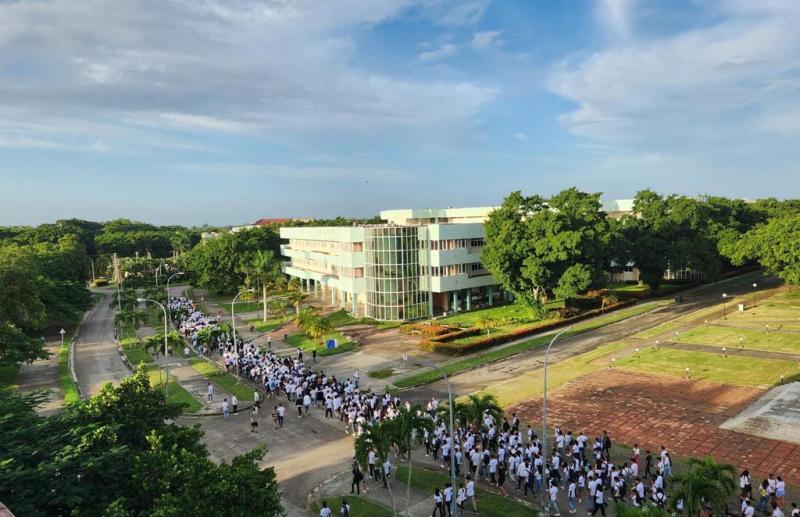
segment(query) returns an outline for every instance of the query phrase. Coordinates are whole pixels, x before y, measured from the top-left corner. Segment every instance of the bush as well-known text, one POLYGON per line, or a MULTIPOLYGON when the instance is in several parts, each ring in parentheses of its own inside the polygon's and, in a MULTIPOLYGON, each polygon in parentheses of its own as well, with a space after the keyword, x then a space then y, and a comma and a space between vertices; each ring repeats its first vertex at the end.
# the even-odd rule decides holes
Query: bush
POLYGON ((400 327, 400 333, 409 334, 416 332, 420 333, 423 337, 433 337, 445 334, 451 331, 451 327, 444 325, 438 325, 413 323, 411 324, 405 324, 400 327))
POLYGON ((108 279, 100 277, 101 278, 96 278, 94 282, 95 287, 107 286, 109 283, 108 279))
POLYGON ((476 327, 465 329, 459 329, 442 334, 431 337, 429 339, 434 342, 446 342, 465 337, 476 335, 482 332, 482 330, 476 327))
POLYGON ((634 304, 637 300, 628 300, 600 309, 596 309, 564 319, 543 321, 529 326, 520 327, 513 330, 483 337, 467 343, 441 342, 426 339, 419 344, 422 349, 427 351, 458 355, 477 351, 513 341, 544 331, 560 327, 578 321, 586 319, 634 304))

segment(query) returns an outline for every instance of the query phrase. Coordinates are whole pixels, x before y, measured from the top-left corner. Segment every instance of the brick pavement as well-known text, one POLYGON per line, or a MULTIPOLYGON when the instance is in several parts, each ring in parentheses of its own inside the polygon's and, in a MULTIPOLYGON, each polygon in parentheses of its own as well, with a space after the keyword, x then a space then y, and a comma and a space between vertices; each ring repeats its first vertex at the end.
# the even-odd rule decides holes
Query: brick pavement
MULTIPOLYGON (((783 476, 787 483, 800 486, 800 445, 772 440, 721 429, 719 425, 738 413, 764 393, 763 389, 736 386, 704 381, 610 370, 604 370, 567 383, 548 395, 548 426, 559 425, 574 432, 585 431, 589 437, 607 430, 615 443, 636 444, 656 452, 663 443, 676 456, 704 456, 710 454, 715 460, 730 463, 741 469, 747 468, 758 476, 773 473, 783 476)), ((541 423, 541 397, 507 409, 517 412, 523 423, 541 423)))

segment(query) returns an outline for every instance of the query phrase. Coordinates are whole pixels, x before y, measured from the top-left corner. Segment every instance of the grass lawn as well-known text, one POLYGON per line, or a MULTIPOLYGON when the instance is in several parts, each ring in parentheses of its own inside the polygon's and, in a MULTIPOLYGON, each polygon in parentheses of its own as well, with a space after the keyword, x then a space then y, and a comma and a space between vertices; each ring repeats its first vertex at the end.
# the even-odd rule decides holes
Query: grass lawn
POLYGON ((637 333, 632 337, 643 339, 651 339, 666 334, 670 334, 674 335, 675 330, 681 327, 685 323, 680 319, 676 319, 658 325, 649 329, 637 333))
MULTIPOLYGON (((540 321, 532 313, 530 309, 519 303, 514 303, 506 305, 501 305, 460 313, 436 320, 437 323, 458 326, 463 328, 474 327, 482 317, 491 317, 501 321, 506 318, 515 320, 514 323, 498 327, 497 331, 508 329, 521 325, 540 321)), ((553 301, 546 304, 547 309, 554 309, 563 307, 563 301, 553 301)))
MULTIPOLYGON (((350 515, 354 517, 362 516, 389 517, 394 515, 391 509, 365 499, 359 496, 352 495, 348 496, 339 496, 327 498, 322 500, 327 503, 328 507, 332 510, 332 515, 336 516, 340 515, 340 510, 343 499, 346 499, 350 507, 350 515)), ((317 514, 321 507, 315 508, 317 514)))
POLYGON ((626 370, 649 374, 661 374, 676 377, 686 377, 685 368, 688 366, 691 379, 701 379, 736 385, 755 386, 772 385, 780 381, 781 374, 787 379, 800 373, 797 363, 792 361, 766 359, 736 356, 723 357, 719 354, 671 349, 663 349, 647 348, 636 356, 629 356, 616 361, 616 367, 626 370))
POLYGON ((395 371, 391 368, 381 368, 383 369, 373 370, 367 373, 369 377, 379 379, 384 379, 390 377, 395 371))
POLYGON ((4 366, 0 367, 0 389, 4 388, 8 388, 11 390, 16 390, 17 387, 19 374, 20 370, 20 366, 16 365, 17 366, 4 366))
POLYGON ((781 352, 800 353, 800 335, 793 333, 781 332, 773 330, 768 333, 764 330, 755 330, 744 328, 727 327, 711 325, 709 326, 701 325, 678 335, 678 341, 685 343, 701 344, 732 348, 740 347, 740 337, 744 348, 781 352))
MULTIPOLYGON (((452 362, 442 366, 448 376, 465 371, 539 347, 549 342, 553 334, 547 334, 521 342, 464 359, 452 362)), ((589 331, 632 317, 642 314, 663 305, 663 302, 650 302, 634 306, 630 309, 620 310, 596 319, 577 324, 570 330, 563 334, 562 339, 589 331)), ((441 373, 432 369, 402 378, 393 383, 397 388, 409 388, 437 381, 442 378, 441 373)))
POLYGON ((248 326, 252 325, 257 332, 264 333, 269 332, 281 326, 290 319, 276 318, 268 319, 265 323, 260 319, 255 319, 246 321, 248 326))
POLYGON ((310 338, 303 333, 299 332, 289 336, 288 343, 294 347, 299 348, 305 352, 311 353, 313 350, 317 350, 318 356, 322 357, 351 351, 357 349, 358 345, 356 343, 348 341, 342 334, 337 332, 327 337, 326 339, 336 339, 338 347, 331 349, 327 349, 322 339, 314 339, 310 338))
POLYGON ((757 302, 756 308, 748 304, 748 309, 743 312, 733 311, 726 311, 728 319, 718 322, 730 326, 747 327, 758 329, 764 329, 767 323, 773 328, 782 328, 792 330, 800 330, 800 300, 785 297, 787 292, 772 298, 757 302))
MULTIPOLYGON (((477 488, 477 503, 480 516, 494 517, 521 516, 535 516, 539 513, 532 508, 507 496, 503 496, 481 488, 477 488)), ((445 473, 433 471, 418 467, 411 467, 411 486, 432 496, 435 488, 443 489, 446 483, 450 481, 450 476, 445 473)), ((397 468, 395 479, 405 485, 408 475, 408 466, 400 464, 397 468)), ((396 496, 396 502, 405 498, 405 493, 396 496)))
POLYGON ((132 366, 136 367, 141 363, 145 363, 145 364, 154 362, 150 354, 144 350, 143 346, 136 337, 127 337, 120 340, 120 344, 125 354, 132 366))
POLYGON ((379 321, 368 318, 355 317, 350 314, 344 309, 341 309, 326 316, 326 320, 327 318, 335 328, 351 325, 370 325, 382 330, 400 327, 405 322, 399 321, 379 321))
POLYGON ((199 357, 195 357, 188 360, 192 367, 217 386, 222 390, 231 394, 235 394, 239 400, 246 401, 253 401, 253 390, 245 383, 237 383, 236 378, 205 359, 199 357))
MULTIPOLYGON (((172 376, 170 376, 170 382, 168 386, 167 397, 167 402, 182 404, 184 413, 194 413, 200 410, 204 406, 192 396, 192 395, 179 384, 173 380, 172 376)), ((147 368, 151 386, 158 391, 163 391, 164 387, 164 372, 157 365, 150 365, 147 368)))
MULTIPOLYGON (((585 353, 548 366, 548 388, 552 389, 573 380, 606 367, 611 363, 611 359, 621 351, 635 345, 625 342, 618 342, 605 345, 585 353)), ((543 369, 537 369, 514 377, 491 386, 480 392, 494 395, 502 407, 507 407, 520 402, 540 396, 543 390, 543 369)))

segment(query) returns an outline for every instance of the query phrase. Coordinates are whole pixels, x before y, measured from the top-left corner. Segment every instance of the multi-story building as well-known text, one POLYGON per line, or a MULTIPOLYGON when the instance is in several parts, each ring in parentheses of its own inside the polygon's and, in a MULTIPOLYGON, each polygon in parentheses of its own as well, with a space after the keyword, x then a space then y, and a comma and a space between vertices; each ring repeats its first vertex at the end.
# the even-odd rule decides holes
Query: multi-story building
POLYGON ((490 305, 507 296, 480 263, 480 254, 483 244, 483 223, 493 207, 467 208, 388 210, 380 214, 387 224, 346 227, 309 227, 281 228, 280 235, 289 242, 282 246, 282 254, 290 259, 284 266, 285 273, 301 280, 306 288, 328 303, 340 305, 352 313, 380 320, 412 320, 452 311, 468 310, 477 306, 490 305))
MULTIPOLYGON (((325 302, 345 308, 353 314, 380 320, 410 320, 485 306, 511 299, 511 295, 499 287, 493 277, 482 266, 480 257, 484 242, 484 222, 495 207, 420 209, 386 210, 379 214, 386 224, 345 227, 288 227, 280 229, 280 236, 289 241, 282 246, 282 254, 290 260, 283 265, 285 273, 300 280, 305 288, 325 302)), ((629 208, 629 203, 614 202, 610 207, 616 214, 629 208)))

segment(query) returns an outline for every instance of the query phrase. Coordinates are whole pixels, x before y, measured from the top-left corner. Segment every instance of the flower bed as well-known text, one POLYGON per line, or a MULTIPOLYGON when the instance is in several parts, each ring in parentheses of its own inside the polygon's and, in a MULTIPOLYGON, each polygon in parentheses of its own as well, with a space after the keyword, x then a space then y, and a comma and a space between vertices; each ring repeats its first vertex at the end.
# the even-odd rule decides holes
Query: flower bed
MULTIPOLYGON (((637 300, 626 300, 601 309, 591 310, 570 318, 555 320, 549 320, 518 328, 508 332, 504 332, 486 336, 466 343, 460 343, 451 341, 443 342, 439 340, 435 341, 431 339, 424 340, 419 344, 423 350, 458 355, 482 350, 497 345, 506 343, 544 331, 563 326, 635 304, 637 300)), ((475 332, 468 335, 476 335, 475 332)))

